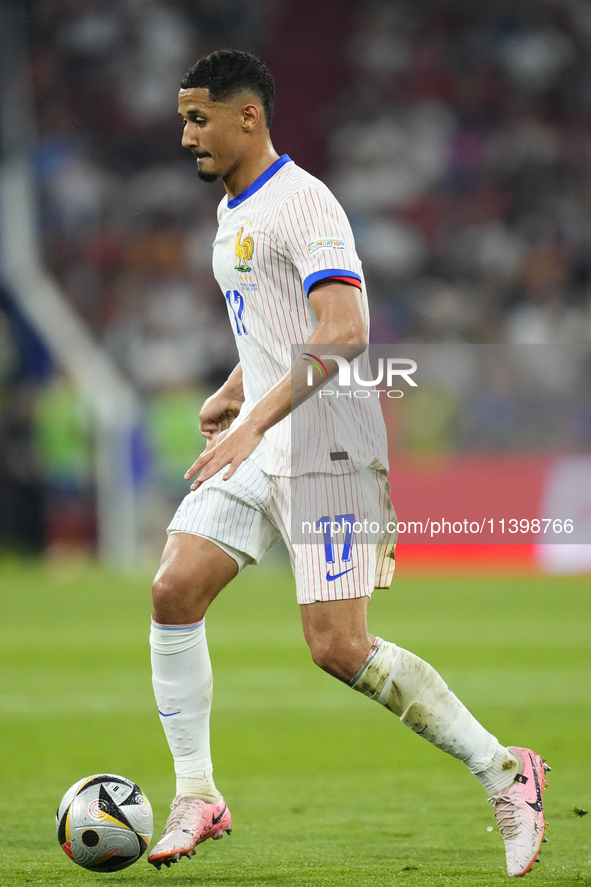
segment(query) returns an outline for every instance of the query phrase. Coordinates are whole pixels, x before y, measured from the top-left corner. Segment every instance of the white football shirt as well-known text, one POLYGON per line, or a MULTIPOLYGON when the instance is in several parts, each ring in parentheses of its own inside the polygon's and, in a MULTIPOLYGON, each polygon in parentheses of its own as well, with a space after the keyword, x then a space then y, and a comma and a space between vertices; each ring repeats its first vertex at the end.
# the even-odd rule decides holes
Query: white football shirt
MULTIPOLYGON (((243 373, 245 401, 237 422, 243 421, 253 406, 291 369, 295 345, 303 345, 319 324, 307 297, 312 285, 322 279, 348 277, 360 282, 365 320, 369 330, 369 311, 361 264, 356 252, 353 235, 346 214, 328 188, 283 155, 243 192, 232 199, 224 198, 218 207, 218 228, 213 251, 213 272, 225 298, 243 373)), ((385 427, 377 395, 356 399, 350 390, 339 389, 334 379, 326 385, 335 391, 333 396, 320 398, 315 393, 289 416, 271 428, 251 458, 269 475, 295 476, 312 472, 347 473, 375 462, 387 469, 387 444, 385 427)))

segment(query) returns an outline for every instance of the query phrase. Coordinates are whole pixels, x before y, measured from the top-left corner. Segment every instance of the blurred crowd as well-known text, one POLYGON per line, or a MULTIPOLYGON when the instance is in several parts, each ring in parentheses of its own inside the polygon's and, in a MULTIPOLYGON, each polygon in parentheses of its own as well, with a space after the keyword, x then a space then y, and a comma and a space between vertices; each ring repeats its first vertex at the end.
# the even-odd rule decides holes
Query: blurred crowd
MULTIPOLYGON (((178 420, 182 405, 198 405, 234 364, 235 350, 225 308, 210 268, 216 206, 224 190, 198 182, 192 156, 181 148, 176 96, 181 75, 200 56, 222 45, 251 50, 268 62, 277 80, 278 125, 274 132, 275 147, 323 178, 335 192, 351 218, 369 286, 373 342, 591 343, 591 6, 587 0, 494 0, 482 5, 463 0, 327 0, 321 7, 306 0, 28 0, 30 70, 37 120, 36 162, 46 263, 72 305, 146 399, 149 443, 164 475, 200 444, 193 416, 190 430, 178 420), (175 428, 183 440, 182 457, 164 454, 175 428)), ((0 301, 0 387, 15 379, 14 328, 0 301)), ((48 373, 44 391, 59 401, 64 379, 48 373)), ((48 412, 35 406, 30 419, 34 426, 48 412)))
MULTIPOLYGON (((192 156, 180 147, 181 127, 175 103, 181 77, 199 56, 225 43, 260 53, 272 33, 275 3, 257 0, 245 4, 234 0, 28 0, 28 52, 37 131, 34 156, 45 263, 71 304, 142 396, 145 409, 136 455, 138 483, 144 486, 143 516, 149 525, 153 510, 159 547, 163 525, 185 491, 181 476, 203 447, 197 417, 204 398, 235 363, 235 350, 224 307, 211 272, 211 253, 219 191, 199 187, 192 156), (170 500, 163 507, 157 496, 170 500)), ((7 293, 0 292, 0 545, 61 550, 92 548, 96 535, 92 415, 15 308, 7 293)))
POLYGON ((73 304, 142 393, 208 378, 227 365, 227 352, 233 348, 223 306, 210 270, 218 189, 199 189, 192 156, 180 147, 181 127, 175 102, 181 76, 200 55, 223 41, 232 44, 235 38, 258 50, 265 22, 263 2, 240 3, 233 0, 201 0, 197 3, 150 0, 60 0, 31 3, 32 74, 39 130, 38 173, 41 186, 46 259, 73 304))
POLYGON ((478 3, 389 1, 364 3, 350 41, 350 73, 330 138, 331 160, 328 179, 355 221, 359 250, 370 275, 375 334, 382 341, 445 341, 547 343, 591 341, 591 68, 591 6, 584 0, 552 0, 478 3))
MULTIPOLYGON (((307 127, 321 130, 325 153, 314 171, 327 180, 351 216, 370 287, 375 341, 591 342, 590 210, 591 205, 591 8, 585 0, 473 4, 456 0, 373 0, 350 8, 338 95, 312 94, 304 79, 296 114, 311 114, 307 127)), ((290 4, 220 0, 57 0, 32 4, 31 41, 40 142, 37 170, 42 184, 46 257, 70 299, 143 391, 205 376, 226 366, 232 347, 224 308, 211 274, 211 246, 220 187, 204 187, 196 180, 193 157, 181 149, 175 102, 179 77, 199 55, 222 43, 273 57, 281 107, 283 72, 288 63, 272 50, 275 21, 290 4)), ((276 144, 280 153, 293 146, 276 144)))

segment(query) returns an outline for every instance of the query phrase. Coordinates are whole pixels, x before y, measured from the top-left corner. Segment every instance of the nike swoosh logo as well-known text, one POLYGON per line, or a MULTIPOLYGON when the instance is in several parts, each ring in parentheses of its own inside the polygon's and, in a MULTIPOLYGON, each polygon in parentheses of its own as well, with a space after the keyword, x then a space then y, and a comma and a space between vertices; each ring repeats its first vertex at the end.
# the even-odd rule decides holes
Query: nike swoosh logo
POLYGON ((178 711, 167 714, 164 713, 160 711, 159 707, 158 710, 159 714, 163 717, 170 717, 181 713, 180 710, 178 711))
POLYGON ((531 755, 529 755, 532 766, 536 789, 536 802, 526 802, 534 811, 538 812, 542 812, 543 809, 542 804, 542 797, 538 778, 536 769, 531 755))
POLYGON ((356 567, 352 567, 335 575, 331 575, 329 571, 327 571, 326 578, 328 582, 333 581, 339 578, 347 573, 352 571, 356 567))
POLYGON ((212 816, 212 824, 215 825, 219 824, 227 810, 227 805, 226 805, 218 816, 212 816))

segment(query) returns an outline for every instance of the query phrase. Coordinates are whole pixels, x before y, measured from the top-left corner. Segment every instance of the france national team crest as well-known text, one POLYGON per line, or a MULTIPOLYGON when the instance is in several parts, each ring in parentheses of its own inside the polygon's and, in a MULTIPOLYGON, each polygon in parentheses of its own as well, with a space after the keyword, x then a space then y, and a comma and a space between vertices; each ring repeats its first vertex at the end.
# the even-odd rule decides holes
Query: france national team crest
POLYGON ((242 226, 237 235, 235 243, 235 253, 239 261, 235 269, 242 273, 249 273, 252 269, 248 264, 251 260, 254 249, 254 241, 251 235, 246 236, 241 240, 244 228, 242 226))

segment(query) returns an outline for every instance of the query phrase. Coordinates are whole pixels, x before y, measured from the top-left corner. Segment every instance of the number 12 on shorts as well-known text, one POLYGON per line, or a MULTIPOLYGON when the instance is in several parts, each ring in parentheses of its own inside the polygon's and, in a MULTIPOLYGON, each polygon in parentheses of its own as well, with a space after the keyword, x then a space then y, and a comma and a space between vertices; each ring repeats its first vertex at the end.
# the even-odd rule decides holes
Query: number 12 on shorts
POLYGON ((335 563, 335 555, 333 541, 333 530, 338 533, 342 530, 344 531, 344 537, 343 546, 340 558, 342 563, 347 563, 351 561, 351 556, 353 532, 353 526, 355 522, 355 513, 336 515, 334 520, 329 516, 323 516, 316 523, 316 530, 322 530, 324 538, 324 545, 326 561, 329 568, 326 574, 326 578, 329 582, 339 578, 347 573, 352 571, 356 567, 352 566, 336 574, 331 574, 330 565, 335 563))

